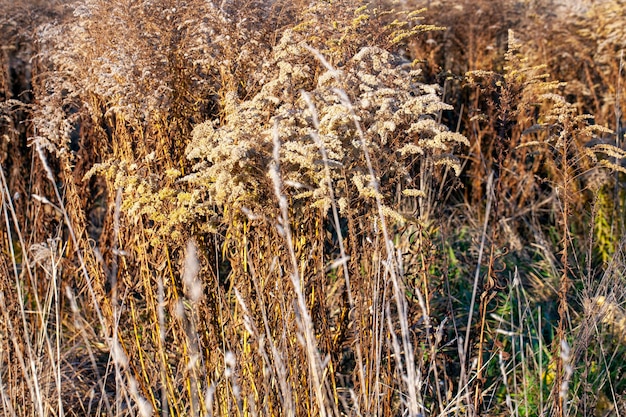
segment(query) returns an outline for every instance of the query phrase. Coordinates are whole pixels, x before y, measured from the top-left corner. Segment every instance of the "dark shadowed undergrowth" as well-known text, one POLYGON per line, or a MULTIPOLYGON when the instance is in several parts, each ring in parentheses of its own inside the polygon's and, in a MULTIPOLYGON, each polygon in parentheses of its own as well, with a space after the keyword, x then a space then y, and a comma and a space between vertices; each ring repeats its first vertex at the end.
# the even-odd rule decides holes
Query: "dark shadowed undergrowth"
POLYGON ((0 407, 3 416, 618 416, 626 414, 625 356, 626 340, 624 137, 626 6, 623 0, 565 3, 550 0, 361 2, 356 0, 312 1, 96 0, 40 2, 3 0, 0 21, 0 188, 2 207, 0 269, 0 407))

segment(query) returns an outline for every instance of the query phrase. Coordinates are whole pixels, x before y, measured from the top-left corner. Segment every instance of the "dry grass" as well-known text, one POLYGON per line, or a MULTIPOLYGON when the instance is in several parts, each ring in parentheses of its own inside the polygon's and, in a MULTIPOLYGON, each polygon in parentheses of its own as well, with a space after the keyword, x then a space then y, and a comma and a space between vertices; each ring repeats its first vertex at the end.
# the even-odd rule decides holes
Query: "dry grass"
POLYGON ((497 416, 623 415, 626 411, 623 359, 626 349, 623 158, 624 61, 624 1, 581 2, 575 9, 548 1, 422 1, 362 3, 354 0, 302 2, 225 1, 218 4, 199 0, 14 2, 2 1, 0 75, 0 184, 2 207, 0 269, 0 408, 5 416, 284 416, 497 416))

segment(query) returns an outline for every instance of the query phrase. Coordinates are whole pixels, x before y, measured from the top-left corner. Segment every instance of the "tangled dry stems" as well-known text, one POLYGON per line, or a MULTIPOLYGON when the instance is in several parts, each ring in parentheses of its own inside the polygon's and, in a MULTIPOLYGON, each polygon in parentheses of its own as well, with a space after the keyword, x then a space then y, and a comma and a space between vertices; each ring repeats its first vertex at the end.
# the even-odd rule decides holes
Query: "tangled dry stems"
POLYGON ((64 3, 4 3, 0 88, 3 225, 0 362, 0 398, 6 415, 471 415, 525 414, 584 415, 623 412, 623 324, 623 125, 623 1, 611 0, 569 10, 548 1, 530 2, 431 2, 425 11, 420 4, 337 2, 150 1, 142 2, 88 0, 64 3), (544 19, 546 9, 560 11, 544 19))

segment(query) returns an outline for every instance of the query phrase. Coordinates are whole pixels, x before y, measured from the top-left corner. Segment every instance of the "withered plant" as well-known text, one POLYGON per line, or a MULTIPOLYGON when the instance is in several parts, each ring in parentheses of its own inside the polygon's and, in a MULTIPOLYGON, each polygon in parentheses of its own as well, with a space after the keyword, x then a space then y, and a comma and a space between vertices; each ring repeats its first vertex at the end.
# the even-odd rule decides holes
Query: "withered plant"
POLYGON ((556 0, 458 1, 334 1, 75 0, 48 2, 1 2, 0 109, 0 190, 2 206, 0 268, 0 409, 8 416, 171 416, 341 416, 612 415, 626 412, 622 357, 626 352, 624 334, 623 141, 624 71, 624 0, 561 2, 556 0))

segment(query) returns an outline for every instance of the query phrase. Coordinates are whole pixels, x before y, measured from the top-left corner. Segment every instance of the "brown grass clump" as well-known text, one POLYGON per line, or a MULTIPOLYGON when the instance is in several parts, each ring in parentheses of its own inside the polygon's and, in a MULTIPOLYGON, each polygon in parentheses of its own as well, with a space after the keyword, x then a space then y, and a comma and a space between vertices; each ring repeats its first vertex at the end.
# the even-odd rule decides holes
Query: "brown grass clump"
POLYGON ((324 416, 618 415, 625 412, 624 356, 623 198, 624 14, 621 0, 581 3, 576 8, 554 1, 454 1, 361 2, 356 0, 297 2, 168 0, 134 1, 79 0, 64 2, 4 2, 0 36, 0 184, 2 207, 0 266, 0 399, 5 416, 90 415, 123 416, 253 415, 324 416))

